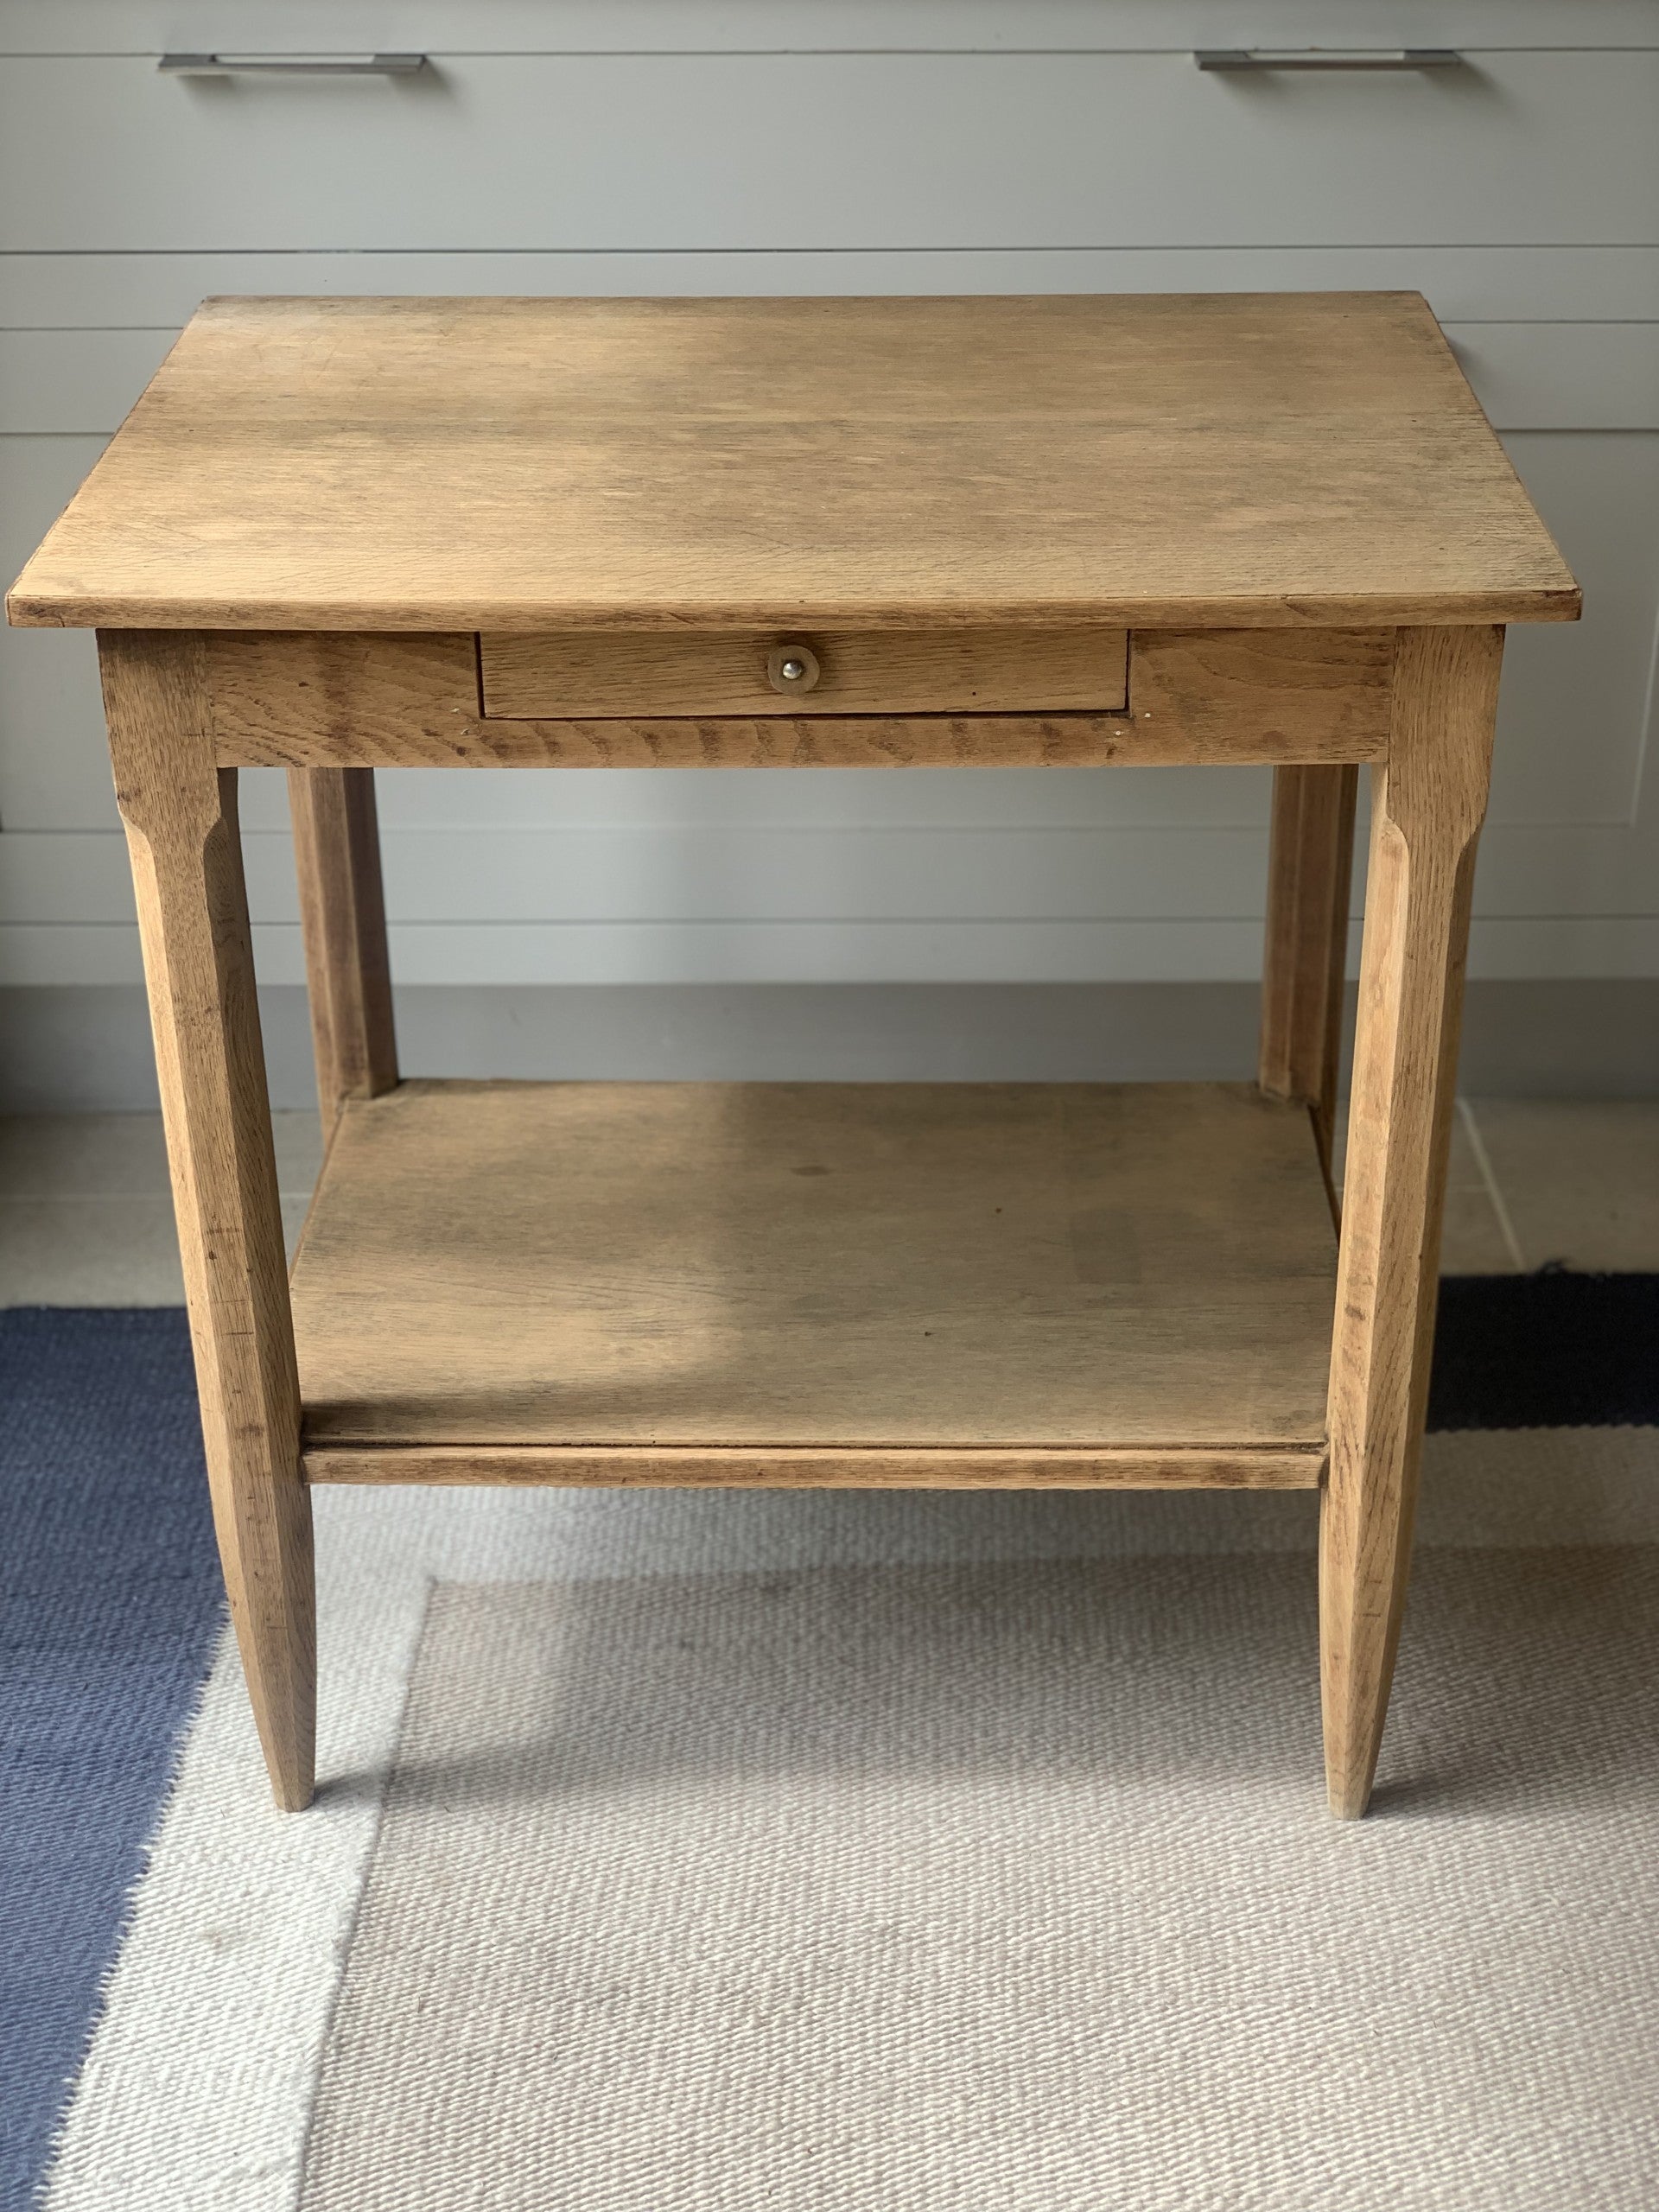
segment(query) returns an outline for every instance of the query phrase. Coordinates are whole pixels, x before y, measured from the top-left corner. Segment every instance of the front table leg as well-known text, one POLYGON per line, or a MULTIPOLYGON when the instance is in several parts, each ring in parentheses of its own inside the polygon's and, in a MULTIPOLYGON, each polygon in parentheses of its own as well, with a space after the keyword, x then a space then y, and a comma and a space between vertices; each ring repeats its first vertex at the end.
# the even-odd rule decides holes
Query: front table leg
POLYGON ((204 683, 202 641, 191 632, 101 632, 101 667, 118 798, 130 845, 219 1548, 253 1710, 278 1804, 296 1810, 311 1798, 315 1761, 315 1605, 310 1504, 299 1468, 300 1407, 283 1243, 236 809, 236 771, 216 769, 204 683))
POLYGON ((1351 1819, 1365 1811, 1376 1768, 1400 1633, 1434 1325, 1440 1241, 1474 860, 1486 798, 1503 639, 1499 628, 1403 629, 1399 634, 1389 760, 1373 769, 1372 830, 1343 1206, 1329 1409, 1330 1473, 1322 1503, 1320 1560, 1322 1675, 1327 1785, 1332 1811, 1351 1819))

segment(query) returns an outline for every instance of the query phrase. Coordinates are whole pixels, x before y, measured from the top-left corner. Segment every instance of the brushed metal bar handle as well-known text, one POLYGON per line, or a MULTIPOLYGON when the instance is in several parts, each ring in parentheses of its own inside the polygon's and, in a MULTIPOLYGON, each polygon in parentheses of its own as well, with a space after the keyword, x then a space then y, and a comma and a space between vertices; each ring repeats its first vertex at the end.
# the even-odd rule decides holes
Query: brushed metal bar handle
POLYGON ((1193 58, 1199 70, 1215 73, 1418 71, 1463 67, 1463 56, 1455 49, 1408 48, 1382 52, 1308 49, 1285 51, 1234 49, 1195 49, 1193 58))
POLYGON ((407 76, 426 68, 429 58, 423 53, 380 53, 365 56, 316 57, 168 53, 159 58, 159 72, 181 77, 225 76, 246 74, 296 76, 407 76))

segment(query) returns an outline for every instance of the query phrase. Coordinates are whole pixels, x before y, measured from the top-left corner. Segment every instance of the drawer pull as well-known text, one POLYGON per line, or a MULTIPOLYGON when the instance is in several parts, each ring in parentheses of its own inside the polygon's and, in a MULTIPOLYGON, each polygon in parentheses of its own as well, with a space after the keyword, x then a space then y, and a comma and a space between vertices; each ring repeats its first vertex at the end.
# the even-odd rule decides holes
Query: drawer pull
POLYGON ((766 675, 772 690, 784 694, 810 692, 817 684, 821 672, 818 659, 810 647, 797 642, 772 646, 766 655, 766 675))
POLYGON ((159 58, 159 72, 181 77, 215 77, 246 74, 297 76, 403 76, 414 74, 427 67, 427 55, 420 53, 384 53, 356 56, 300 56, 169 53, 159 58))
POLYGON ((1383 52, 1311 49, 1284 51, 1233 49, 1195 49, 1193 58, 1199 70, 1212 73, 1421 71, 1463 67, 1463 56, 1455 49, 1408 48, 1383 52))

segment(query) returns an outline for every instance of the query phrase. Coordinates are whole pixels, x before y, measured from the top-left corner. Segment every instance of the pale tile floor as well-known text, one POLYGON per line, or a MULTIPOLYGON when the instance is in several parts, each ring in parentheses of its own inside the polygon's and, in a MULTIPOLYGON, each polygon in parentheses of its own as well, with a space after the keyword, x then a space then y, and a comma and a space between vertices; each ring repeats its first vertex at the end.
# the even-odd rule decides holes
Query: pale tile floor
MULTIPOLYGON (((146 1306, 181 1304, 183 1291, 159 1115, 98 1115, 0 1117, 0 1305, 146 1306)), ((291 1251, 321 1164, 321 1129, 315 1112, 286 1111, 273 1116, 284 1223, 291 1251)))
MULTIPOLYGON (((1581 1268, 1659 1270, 1659 1101, 1464 1100, 1459 1105, 1448 1191, 1443 1265, 1449 1274, 1527 1271, 1554 1260, 1581 1268)), ((0 1304, 156 1305, 183 1300, 159 1117, 149 1114, 0 1118, 0 1304)), ((275 1116, 279 1182, 291 1247, 321 1158, 317 1116, 293 1110, 275 1116)))
POLYGON ((1442 1249, 1442 1272, 1465 1274, 1532 1271, 1551 1262, 1580 1269, 1659 1271, 1659 1100, 1462 1099, 1454 1122, 1442 1249))

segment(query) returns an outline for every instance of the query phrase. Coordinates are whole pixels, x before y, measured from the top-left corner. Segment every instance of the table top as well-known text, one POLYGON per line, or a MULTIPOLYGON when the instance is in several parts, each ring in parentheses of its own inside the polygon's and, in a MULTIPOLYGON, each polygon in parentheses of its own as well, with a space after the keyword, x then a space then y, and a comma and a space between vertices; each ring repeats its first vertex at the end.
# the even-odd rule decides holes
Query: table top
POLYGON ((1116 624, 1182 627, 1572 620, 1579 593, 1419 295, 1365 294, 693 300, 221 298, 204 305, 10 594, 10 619, 21 625, 437 631, 496 628, 1116 624))

